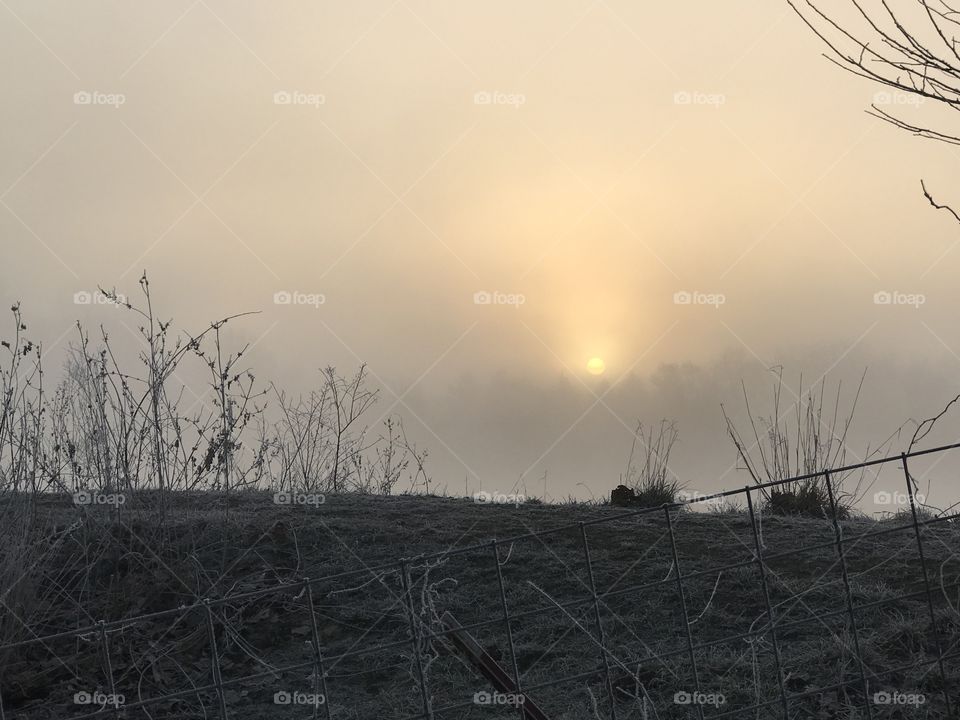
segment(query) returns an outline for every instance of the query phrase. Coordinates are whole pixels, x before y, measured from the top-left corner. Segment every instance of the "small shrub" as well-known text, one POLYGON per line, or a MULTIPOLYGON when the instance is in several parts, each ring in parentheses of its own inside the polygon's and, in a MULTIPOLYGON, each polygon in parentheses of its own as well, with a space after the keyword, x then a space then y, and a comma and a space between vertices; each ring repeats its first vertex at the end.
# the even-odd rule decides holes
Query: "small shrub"
POLYGON ((679 487, 676 482, 659 485, 653 485, 641 488, 635 495, 637 505, 645 507, 654 507, 675 502, 679 487))
POLYGON ((642 423, 637 424, 626 469, 621 476, 621 483, 611 494, 611 504, 617 506, 644 507, 654 507, 675 502, 682 487, 669 467, 670 454, 679 434, 673 423, 662 420, 656 432, 651 428, 645 432, 642 423), (638 453, 638 441, 642 446, 642 464, 634 464, 638 453))
POLYGON ((669 487, 658 487, 654 486, 643 488, 637 491, 624 485, 620 485, 611 492, 610 504, 619 507, 657 507, 675 502, 679 488, 675 486, 669 487))
MULTIPOLYGON (((767 512, 776 515, 827 518, 832 517, 831 505, 828 491, 823 481, 819 477, 808 480, 800 481, 777 488, 773 488, 765 505, 767 512)), ((850 514, 849 508, 846 503, 837 500, 837 519, 847 519, 850 514)))
MULTIPOLYGON (((841 413, 841 385, 837 386, 835 397, 831 401, 826 398, 826 378, 821 378, 818 386, 804 390, 802 376, 797 393, 783 383, 782 369, 776 368, 770 415, 757 417, 743 387, 744 403, 749 423, 749 435, 743 435, 721 405, 729 436, 735 447, 739 468, 746 470, 755 484, 788 481, 774 487, 760 489, 764 508, 773 514, 831 517, 831 507, 825 472, 847 465, 847 439, 864 381, 862 376, 852 397, 845 404, 849 409, 845 417, 841 413), (790 408, 783 412, 782 392, 785 387, 795 399, 790 408), (790 478, 813 476, 801 481, 790 478)), ((830 478, 839 519, 850 517, 862 495, 866 468, 832 474, 830 478)), ((882 446, 871 451, 868 447, 863 459, 869 459, 884 452, 882 446)))

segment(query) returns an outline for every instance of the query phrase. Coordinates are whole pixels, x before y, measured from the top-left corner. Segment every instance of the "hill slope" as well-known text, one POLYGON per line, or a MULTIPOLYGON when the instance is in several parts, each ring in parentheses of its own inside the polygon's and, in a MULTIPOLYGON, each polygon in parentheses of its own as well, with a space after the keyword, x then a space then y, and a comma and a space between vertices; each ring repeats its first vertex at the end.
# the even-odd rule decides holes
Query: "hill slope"
MULTIPOLYGON (((491 541, 562 527, 554 533, 503 543, 498 549, 513 633, 516 660, 528 695, 554 720, 610 717, 601 656, 580 521, 587 532, 618 719, 697 717, 692 705, 682 703, 696 692, 689 645, 695 655, 704 716, 781 718, 779 676, 790 696, 793 718, 864 718, 860 657, 864 661, 874 717, 944 718, 943 687, 913 529, 894 531, 907 520, 842 522, 858 633, 852 634, 832 522, 827 520, 763 517, 760 529, 781 659, 778 675, 773 634, 761 631, 768 617, 751 526, 746 514, 672 513, 690 635, 686 632, 664 511, 626 517, 615 508, 592 506, 490 506, 451 498, 330 496, 323 505, 277 506, 266 494, 208 495, 174 497, 161 524, 158 508, 128 503, 120 509, 76 507, 66 498, 44 498, 35 509, 28 543, 4 542, 5 567, 16 553, 27 553, 28 564, 2 579, 8 611, 0 625, 5 643, 188 606, 152 619, 108 626, 109 671, 96 632, 80 639, 69 636, 0 652, 0 688, 8 718, 63 718, 98 709, 73 703, 76 692, 109 692, 109 673, 127 705, 179 691, 180 697, 126 710, 124 717, 181 718, 218 717, 218 698, 214 690, 193 690, 213 683, 208 617, 200 600, 209 599, 229 718, 312 718, 312 707, 274 702, 286 693, 300 701, 315 690, 308 595, 302 583, 254 597, 235 596, 309 577, 327 678, 326 707, 318 708, 318 718, 406 718, 422 712, 417 658, 409 641, 411 603, 420 634, 441 631, 437 616, 452 612, 509 672, 512 664, 491 541), (411 593, 405 594, 399 559, 407 558, 411 593), (736 711, 769 700, 759 711, 736 711)), ((474 694, 491 688, 445 641, 424 639, 419 659, 430 693, 437 718, 517 718, 515 707, 475 705, 474 694)), ((956 651, 960 530, 942 522, 924 529, 924 546, 950 691, 956 701, 960 672, 956 651)))

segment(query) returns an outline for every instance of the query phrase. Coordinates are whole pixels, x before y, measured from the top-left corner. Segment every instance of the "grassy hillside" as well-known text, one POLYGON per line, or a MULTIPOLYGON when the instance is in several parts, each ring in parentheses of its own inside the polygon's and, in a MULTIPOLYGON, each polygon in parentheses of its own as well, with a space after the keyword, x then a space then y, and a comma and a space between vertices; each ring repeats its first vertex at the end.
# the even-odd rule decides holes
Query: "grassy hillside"
MULTIPOLYGON (((466 626, 503 617, 493 550, 487 541, 622 514, 615 508, 596 506, 482 506, 466 500, 416 496, 328 496, 320 506, 277 506, 267 494, 243 493, 226 497, 209 494, 176 496, 161 527, 147 495, 120 508, 76 508, 67 497, 46 497, 22 517, 27 538, 8 522, 3 549, 4 643, 225 597, 284 582, 362 571, 313 586, 317 626, 327 663, 327 708, 335 719, 412 717, 422 709, 414 662, 401 575, 385 565, 409 557, 411 599, 422 629, 438 631, 437 616, 449 610, 466 626), (416 559, 475 544, 480 547, 444 558, 416 559)), ((675 702, 675 695, 695 690, 664 513, 660 511, 587 526, 600 607, 619 718, 693 718, 696 710, 675 702)), ((786 688, 793 695, 792 718, 861 718, 863 693, 831 523, 825 520, 764 517, 760 528, 766 556, 786 688), (849 680, 843 688, 818 691, 849 680)), ((767 616, 749 519, 742 513, 709 514, 678 512, 673 520, 684 586, 693 644, 717 643, 696 650, 700 690, 724 704, 704 706, 705 717, 779 697, 772 636, 724 640, 763 626, 767 616)), ((602 675, 549 685, 567 675, 585 674, 602 666, 580 529, 576 527, 507 544, 499 549, 509 611, 523 616, 512 624, 517 663, 528 693, 554 720, 610 717, 602 675)), ((883 602, 923 588, 912 529, 847 542, 847 564, 855 606, 859 639, 872 693, 890 692, 902 702, 923 694, 923 704, 874 704, 875 718, 944 718, 941 678, 935 662, 919 668, 897 669, 937 658, 926 597, 883 602)), ((299 586, 266 596, 219 603, 212 612, 230 718, 312 718, 311 707, 274 704, 276 692, 314 692, 310 668, 278 673, 277 668, 312 660, 307 596, 299 586), (257 673, 260 679, 230 684, 230 679, 257 673)), ((209 632, 203 607, 122 627, 109 631, 110 666, 127 703, 182 690, 185 696, 121 714, 121 718, 217 718, 216 693, 190 689, 212 683, 209 632)), ((0 657, 0 688, 8 718, 63 718, 96 708, 72 704, 76 692, 110 691, 96 633, 81 640, 68 637, 9 651, 0 657)), ((960 635, 957 611, 960 533, 952 523, 927 527, 924 538, 937 619, 949 655, 960 635)), ((436 709, 470 702, 477 692, 492 688, 442 642, 424 643, 421 661, 436 709)), ((512 665, 505 628, 501 622, 471 632, 508 671, 512 665)), ((474 705, 438 714, 437 718, 517 718, 514 708, 474 705)), ((862 519, 842 522, 845 537, 888 530, 906 522, 903 517, 879 523, 862 519)), ((954 701, 960 686, 960 660, 944 661, 954 701)), ((782 718, 777 704, 741 717, 782 718)))

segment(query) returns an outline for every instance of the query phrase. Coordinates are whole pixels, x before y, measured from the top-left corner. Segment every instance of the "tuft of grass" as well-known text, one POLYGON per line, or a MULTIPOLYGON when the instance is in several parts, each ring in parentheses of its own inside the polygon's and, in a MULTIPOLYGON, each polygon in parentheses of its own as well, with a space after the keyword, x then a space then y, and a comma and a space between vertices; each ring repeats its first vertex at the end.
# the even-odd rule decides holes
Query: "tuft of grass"
MULTIPOLYGON (((830 518, 833 514, 828 491, 821 478, 812 478, 771 490, 764 506, 766 511, 772 514, 786 516, 797 516, 823 518, 830 518)), ((850 515, 850 509, 846 504, 837 502, 836 511, 837 519, 848 519, 850 515)))
MULTIPOLYGON (((804 390, 802 376, 796 393, 784 383, 782 369, 776 368, 771 412, 765 417, 755 415, 744 385, 743 392, 746 413, 749 419, 749 435, 743 435, 721 405, 729 436, 735 447, 739 464, 757 485, 774 482, 783 484, 761 490, 764 508, 772 514, 817 517, 849 518, 862 494, 865 471, 830 474, 830 481, 833 491, 833 504, 827 484, 827 471, 846 465, 846 444, 864 381, 862 376, 854 394, 848 402, 846 415, 841 412, 841 385, 837 386, 833 400, 826 398, 826 381, 822 378, 817 387, 804 390), (792 411, 781 412, 784 388, 793 396, 792 411), (791 478, 812 475, 800 481, 791 478)), ((868 446, 865 460, 884 451, 882 446, 871 451, 868 446)))
POLYGON ((636 505, 642 507, 656 507, 665 504, 669 504, 675 501, 679 486, 675 483, 667 483, 663 484, 653 484, 641 488, 634 496, 636 505))
POLYGON ((645 431, 642 422, 637 423, 625 472, 620 476, 621 484, 611 496, 611 504, 641 507, 653 507, 676 502, 682 486, 669 467, 670 455, 679 435, 674 423, 663 419, 655 430, 652 426, 645 431))

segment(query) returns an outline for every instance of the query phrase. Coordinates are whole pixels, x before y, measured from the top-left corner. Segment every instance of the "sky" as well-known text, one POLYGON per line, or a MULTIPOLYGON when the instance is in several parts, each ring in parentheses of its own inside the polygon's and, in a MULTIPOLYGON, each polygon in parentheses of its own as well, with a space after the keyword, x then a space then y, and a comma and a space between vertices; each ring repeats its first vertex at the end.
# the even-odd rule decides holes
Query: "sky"
MULTIPOLYGON (((18 302, 53 364, 62 361, 78 321, 134 343, 131 321, 115 308, 82 301, 100 285, 135 298, 140 274, 147 271, 160 312, 190 330, 233 312, 260 311, 230 325, 228 336, 259 374, 295 391, 316 386, 325 365, 349 373, 365 362, 381 394, 378 411, 400 413, 412 438, 429 449, 433 481, 450 492, 519 489, 550 498, 604 496, 623 473, 636 422, 674 421, 680 434, 669 467, 686 486, 704 491, 744 486, 720 407, 745 428, 744 388, 755 416, 770 415, 774 372, 783 372, 785 400, 822 381, 848 403, 867 370, 846 459, 861 460, 906 422, 934 415, 960 390, 960 331, 956 322, 959 227, 923 199, 921 177, 941 202, 955 202, 960 150, 908 135, 864 113, 872 101, 899 111, 908 120, 940 122, 942 111, 844 73, 821 56, 823 46, 784 2, 638 3, 621 0, 266 2, 195 0, 137 3, 4 0, 0 4, 0 149, 0 302, 18 302), (602 359, 603 373, 588 372, 590 359, 602 359)), ((955 486, 947 460, 931 471, 933 501, 953 502, 955 486)), ((959 426, 950 415, 928 441, 950 441, 959 426)))

